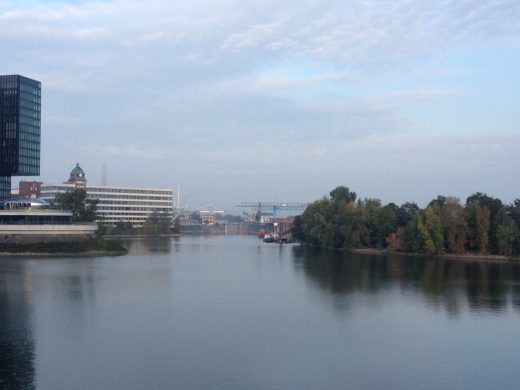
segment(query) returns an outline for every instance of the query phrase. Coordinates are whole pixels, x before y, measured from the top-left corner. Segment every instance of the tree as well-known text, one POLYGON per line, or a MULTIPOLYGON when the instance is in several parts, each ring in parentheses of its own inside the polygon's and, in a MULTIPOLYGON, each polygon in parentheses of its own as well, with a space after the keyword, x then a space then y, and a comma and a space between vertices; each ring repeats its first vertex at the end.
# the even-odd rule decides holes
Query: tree
POLYGON ((330 197, 333 202, 341 201, 342 200, 346 202, 351 203, 356 201, 357 196, 355 192, 350 192, 349 188, 347 187, 341 186, 337 186, 335 189, 330 192, 330 197))
POLYGON ((475 203, 473 203, 466 207, 466 219, 468 226, 468 249, 472 251, 484 254, 488 252, 489 246, 489 241, 490 211, 486 207, 482 207, 475 203))
POLYGON ((414 217, 409 223, 407 229, 407 235, 409 242, 409 246, 412 251, 430 253, 428 254, 442 253, 444 249, 444 243, 439 206, 436 204, 428 206, 424 211, 417 212, 414 217))
POLYGON ((400 251, 404 252, 407 251, 407 244, 406 229, 402 227, 398 227, 396 231, 389 234, 387 239, 388 247, 393 250, 396 251, 400 251))
POLYGON ((464 209, 460 204, 459 198, 454 197, 442 197, 443 201, 440 207, 444 239, 444 246, 446 251, 452 253, 462 253, 465 251, 465 247, 467 231, 467 224, 465 218, 464 209))
POLYGON ((500 221, 498 220, 500 211, 503 205, 500 199, 494 198, 480 192, 477 192, 467 198, 466 203, 466 207, 473 205, 477 205, 488 210, 489 210, 490 216, 488 232, 489 250, 493 253, 499 253, 497 232, 500 221))
POLYGON ((98 199, 88 199, 87 196, 86 190, 82 188, 75 188, 74 190, 63 193, 58 193, 55 198, 53 203, 60 206, 66 210, 70 210, 73 215, 73 220, 79 222, 91 222, 96 220, 96 208, 98 203, 98 199))
POLYGON ((391 233, 395 232, 397 228, 397 218, 395 205, 389 204, 379 209, 377 215, 377 221, 375 235, 376 241, 376 245, 386 247, 388 243, 387 239, 391 233))
POLYGON ((504 223, 500 224, 497 229, 497 237, 499 254, 507 256, 511 256, 513 252, 514 245, 518 235, 518 229, 512 219, 506 216, 504 223))
POLYGON ((515 239, 514 238, 512 253, 517 255, 520 254, 520 199, 516 199, 508 208, 509 215, 515 223, 516 230, 515 239))
POLYGON ((396 214, 397 219, 396 221, 398 227, 406 227, 411 220, 412 220, 419 209, 416 203, 410 202, 406 202, 397 209, 396 214))
POLYGON ((145 222, 142 227, 142 233, 152 235, 164 234, 170 232, 171 223, 172 221, 171 214, 165 213, 153 212, 148 218, 145 222))
POLYGON ((176 219, 175 217, 174 224, 172 229, 172 233, 177 234, 181 233, 180 232, 180 219, 178 216, 176 219))

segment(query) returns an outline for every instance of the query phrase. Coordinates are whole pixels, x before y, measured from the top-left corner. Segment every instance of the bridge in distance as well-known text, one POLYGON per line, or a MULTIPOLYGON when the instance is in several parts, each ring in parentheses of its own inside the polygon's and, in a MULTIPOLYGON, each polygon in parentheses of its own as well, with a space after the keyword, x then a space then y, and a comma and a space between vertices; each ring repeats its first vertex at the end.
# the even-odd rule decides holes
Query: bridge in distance
POLYGON ((244 202, 240 203, 237 207, 243 208, 247 208, 253 210, 257 212, 257 217, 261 215, 265 212, 272 212, 273 215, 280 211, 303 211, 310 203, 296 202, 261 202, 244 202))

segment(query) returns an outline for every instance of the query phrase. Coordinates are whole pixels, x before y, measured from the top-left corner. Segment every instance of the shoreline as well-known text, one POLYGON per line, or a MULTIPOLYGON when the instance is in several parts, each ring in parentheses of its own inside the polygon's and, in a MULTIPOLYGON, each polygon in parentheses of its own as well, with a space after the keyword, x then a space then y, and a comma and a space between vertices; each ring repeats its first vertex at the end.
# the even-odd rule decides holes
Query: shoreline
POLYGON ((90 238, 86 240, 66 241, 50 240, 37 243, 32 242, 28 243, 18 243, 4 244, 0 245, 0 257, 85 257, 108 256, 120 256, 128 254, 128 249, 117 239, 90 238))
POLYGON ((471 261, 497 261, 501 262, 516 261, 520 260, 520 258, 510 257, 502 255, 485 255, 468 253, 464 254, 452 254, 448 253, 442 254, 430 254, 411 252, 401 252, 384 249, 370 248, 360 248, 356 249, 346 250, 354 253, 372 255, 388 255, 411 256, 416 256, 443 259, 468 260, 471 261))
POLYGON ((0 252, 0 258, 17 257, 80 257, 93 257, 116 256, 123 256, 127 254, 127 251, 87 251, 83 252, 0 252))

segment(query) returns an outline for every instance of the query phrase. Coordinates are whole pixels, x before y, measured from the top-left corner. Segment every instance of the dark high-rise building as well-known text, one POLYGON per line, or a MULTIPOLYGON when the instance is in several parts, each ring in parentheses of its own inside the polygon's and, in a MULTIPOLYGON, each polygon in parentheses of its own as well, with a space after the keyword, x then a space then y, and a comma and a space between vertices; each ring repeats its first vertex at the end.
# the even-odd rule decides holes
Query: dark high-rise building
POLYGON ((11 176, 38 176, 40 172, 40 143, 41 121, 41 83, 37 81, 18 75, 0 75, 0 201, 10 198, 11 184, 11 176))

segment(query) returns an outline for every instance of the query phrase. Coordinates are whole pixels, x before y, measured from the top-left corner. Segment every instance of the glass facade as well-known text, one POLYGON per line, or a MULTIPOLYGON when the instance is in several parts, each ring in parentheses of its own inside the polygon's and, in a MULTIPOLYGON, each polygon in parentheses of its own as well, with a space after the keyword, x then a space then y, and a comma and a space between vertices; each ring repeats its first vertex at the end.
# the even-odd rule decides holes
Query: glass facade
MULTIPOLYGON (((41 83, 37 81, 18 75, 0 76, 0 177, 6 177, 15 176, 38 176, 40 172, 40 147, 41 125, 41 83)), ((4 198, 3 188, 0 188, 0 200, 4 198)), ((0 186, 5 182, 0 179, 0 186)))
POLYGON ((0 176, 0 201, 11 198, 11 177, 9 176, 0 176))

